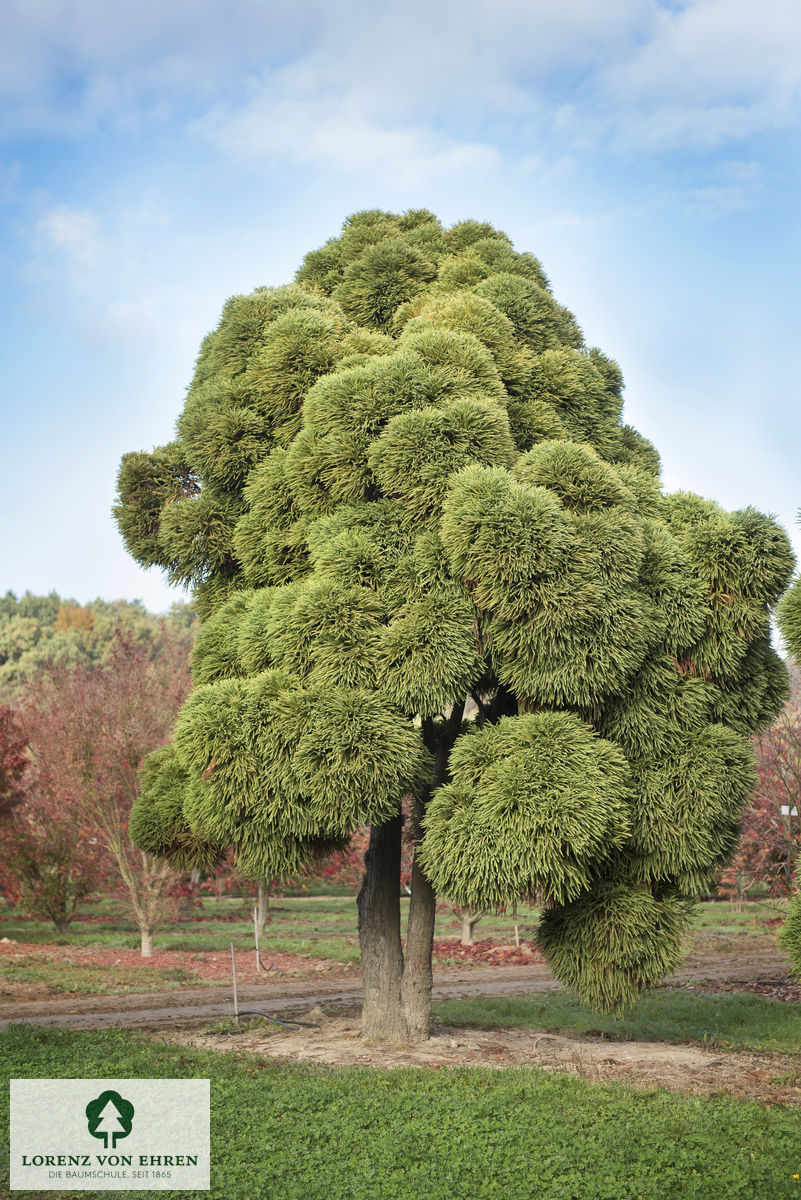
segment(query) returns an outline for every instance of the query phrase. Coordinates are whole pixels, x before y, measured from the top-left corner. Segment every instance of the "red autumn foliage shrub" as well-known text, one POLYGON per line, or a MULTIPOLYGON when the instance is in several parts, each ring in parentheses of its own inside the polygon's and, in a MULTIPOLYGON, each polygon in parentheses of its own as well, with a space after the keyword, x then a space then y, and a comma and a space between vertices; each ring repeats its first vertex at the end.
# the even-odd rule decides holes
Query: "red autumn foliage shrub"
POLYGON ((753 884, 760 883, 766 886, 771 897, 787 896, 791 892, 794 866, 801 844, 801 708, 795 703, 790 703, 785 708, 777 722, 753 742, 757 756, 758 782, 752 800, 743 815, 742 830, 735 858, 719 878, 720 891, 740 901, 753 884))
POLYGON ((27 750, 27 741, 14 710, 8 706, 0 706, 0 817, 7 816, 25 796, 25 777, 30 762, 27 750))
POLYGON ((190 637, 166 633, 157 653, 118 631, 106 662, 53 663, 25 690, 19 713, 19 725, 27 741, 31 763, 23 801, 2 828, 8 854, 7 869, 25 903, 64 925, 70 920, 76 903, 103 883, 118 890, 141 930, 143 953, 147 950, 174 873, 133 847, 127 833, 128 818, 139 787, 138 774, 145 755, 168 740, 176 715, 189 689, 190 637))

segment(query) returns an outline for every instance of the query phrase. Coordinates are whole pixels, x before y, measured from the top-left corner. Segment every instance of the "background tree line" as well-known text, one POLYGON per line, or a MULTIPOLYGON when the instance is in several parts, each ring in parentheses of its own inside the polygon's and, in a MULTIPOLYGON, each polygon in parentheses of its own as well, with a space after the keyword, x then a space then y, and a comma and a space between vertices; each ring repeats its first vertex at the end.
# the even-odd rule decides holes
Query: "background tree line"
POLYGON ((117 892, 140 930, 143 955, 152 954, 152 939, 166 895, 179 878, 167 865, 134 848, 127 831, 130 812, 139 791, 141 766, 146 755, 165 743, 190 686, 189 665, 194 636, 194 614, 179 604, 163 619, 150 614, 139 603, 97 601, 84 607, 56 596, 16 598, 9 592, 1 603, 0 642, 6 655, 3 665, 4 701, 0 710, 0 887, 8 899, 21 901, 28 911, 51 920, 60 932, 67 928, 80 902, 96 892, 117 892))
POLYGON ((194 636, 195 614, 189 605, 174 603, 165 619, 149 613, 140 601, 117 600, 112 603, 99 598, 82 606, 72 599, 60 597, 55 591, 46 596, 36 596, 27 591, 19 599, 10 589, 0 600, 0 703, 13 703, 47 666, 54 663, 97 663, 107 661, 117 635, 122 632, 133 642, 145 648, 151 657, 157 653, 166 636, 177 637, 182 634, 191 640, 194 636))

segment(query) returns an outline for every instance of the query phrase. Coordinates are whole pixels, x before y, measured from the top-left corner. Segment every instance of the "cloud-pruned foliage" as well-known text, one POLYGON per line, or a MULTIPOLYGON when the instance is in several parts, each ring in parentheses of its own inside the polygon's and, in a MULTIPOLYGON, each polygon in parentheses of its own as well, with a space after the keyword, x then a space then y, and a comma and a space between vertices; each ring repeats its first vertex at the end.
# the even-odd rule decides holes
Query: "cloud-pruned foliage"
POLYGON ((409 793, 425 813, 417 857, 435 888, 466 908, 501 907, 533 893, 545 899, 542 943, 556 975, 596 1006, 619 1008, 678 960, 686 908, 730 854, 752 776, 750 734, 770 720, 783 698, 787 678, 768 640, 769 612, 788 581, 794 563, 787 538, 776 522, 749 508, 732 514, 695 495, 661 493, 657 450, 622 420, 622 376, 616 364, 585 343, 575 318, 554 300, 541 264, 488 225, 467 220, 445 230, 429 211, 354 213, 337 236, 306 257, 292 284, 232 298, 202 348, 173 444, 123 457, 117 519, 133 557, 191 585, 203 622, 193 658, 194 689, 177 723, 174 754, 145 789, 137 825, 143 845, 168 855, 194 842, 234 851, 241 870, 265 876, 291 875, 363 824, 388 821, 409 793), (465 702, 473 715, 458 728, 465 702))

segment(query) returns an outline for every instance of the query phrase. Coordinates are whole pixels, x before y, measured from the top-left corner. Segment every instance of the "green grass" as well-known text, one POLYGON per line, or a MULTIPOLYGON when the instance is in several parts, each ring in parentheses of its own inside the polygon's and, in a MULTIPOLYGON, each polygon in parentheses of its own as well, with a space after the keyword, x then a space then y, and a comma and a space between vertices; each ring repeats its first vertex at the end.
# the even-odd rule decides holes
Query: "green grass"
MULTIPOLYGON (((354 898, 346 895, 294 893, 273 899, 268 933, 264 945, 265 951, 296 953, 347 962, 358 961, 357 912, 354 898)), ((104 899, 86 906, 65 935, 58 934, 49 922, 28 920, 11 908, 0 909, 0 935, 24 942, 128 949, 139 947, 139 934, 133 922, 124 915, 113 899, 104 899)), ((252 920, 250 902, 237 897, 206 898, 190 917, 164 925, 155 933, 155 948, 195 952, 227 950, 232 939, 238 949, 252 946, 252 920)), ((733 939, 741 932, 765 932, 764 920, 782 915, 786 906, 779 902, 752 902, 739 913, 725 902, 699 904, 694 925, 696 936, 733 939)), ((522 939, 532 940, 539 913, 535 908, 521 907, 518 914, 485 915, 476 927, 475 936, 512 944, 516 923, 522 939)), ((445 907, 437 915, 435 936, 439 939, 459 937, 461 930, 460 918, 445 907)), ((401 899, 402 911, 408 906, 408 898, 401 899)))
POLYGON ((761 1051, 801 1054, 801 1016, 798 1005, 747 993, 705 994, 683 989, 663 988, 648 993, 622 1018, 601 1015, 559 993, 509 997, 448 1000, 434 1005, 435 1023, 448 1026, 515 1029, 543 1029, 549 1032, 605 1036, 618 1040, 646 1040, 678 1043, 698 1042, 723 1048, 741 1048, 761 1051))
MULTIPOLYGON (((276 898, 268 936, 260 942, 264 959, 280 952, 342 963, 359 963, 360 955, 355 918, 355 903, 350 897, 334 896, 312 897, 305 895, 276 898)), ((0 980, 15 982, 38 982, 58 992, 91 994, 157 991, 179 986, 208 985, 225 981, 206 981, 192 970, 191 962, 182 967, 156 968, 147 964, 103 967, 84 963, 51 962, 29 954, 20 959, 4 955, 0 959, 0 980)), ((7 909, 0 923, 0 935, 35 945, 57 944, 68 947, 139 950, 139 934, 132 922, 122 916, 111 901, 104 900, 88 908, 65 935, 58 935, 48 922, 26 920, 7 909)), ((206 900, 191 918, 160 929, 154 940, 154 948, 198 954, 228 951, 232 940, 237 950, 253 950, 253 920, 241 899, 206 900)))
MULTIPOLYGON (((16 1026, 0 1032, 0 1056, 14 1077, 83 1077, 94 1078, 203 1077, 212 1080, 212 1200, 462 1200, 722 1200, 781 1200, 801 1194, 793 1175, 801 1172, 798 1111, 721 1098, 699 1099, 662 1091, 636 1092, 528 1069, 480 1070, 395 1070, 306 1068, 265 1061, 249 1055, 217 1054, 143 1042, 119 1029, 89 1035, 16 1026)), ((8 1087, 0 1087, 0 1122, 7 1128, 8 1087)), ((7 1181, 7 1140, 2 1138, 3 1172, 7 1181)), ((103 1196, 98 1192, 60 1193, 64 1196, 103 1196)))
MULTIPOLYGON (((346 961, 358 961, 358 941, 355 900, 346 896, 304 896, 278 897, 272 906, 270 927, 263 945, 264 951, 295 953, 346 961)), ((104 900, 86 907, 71 925, 67 934, 58 934, 49 922, 26 919, 11 908, 0 911, 0 936, 27 943, 126 949, 139 949, 138 929, 112 901, 104 900)), ((225 951, 233 940, 236 949, 251 949, 254 942, 251 908, 239 898, 225 898, 220 901, 206 898, 201 908, 195 909, 190 917, 164 925, 156 931, 154 949, 171 949, 192 952, 225 951)))
POLYGON ((343 897, 354 899, 354 892, 347 887, 338 884, 323 882, 315 882, 306 886, 302 885, 288 888, 284 894, 291 898, 343 897))
POLYGON ((47 962, 29 956, 16 960, 3 962, 0 977, 11 982, 34 982, 43 984, 57 992, 89 994, 115 994, 133 992, 161 991, 184 986, 203 985, 203 979, 182 967, 163 968, 114 965, 101 966, 83 963, 47 962))
POLYGON ((698 905, 694 913, 693 928, 696 935, 713 934, 724 936, 732 936, 742 932, 758 933, 766 931, 766 921, 782 918, 786 915, 788 904, 787 899, 763 899, 746 903, 740 911, 725 902, 707 902, 698 905))

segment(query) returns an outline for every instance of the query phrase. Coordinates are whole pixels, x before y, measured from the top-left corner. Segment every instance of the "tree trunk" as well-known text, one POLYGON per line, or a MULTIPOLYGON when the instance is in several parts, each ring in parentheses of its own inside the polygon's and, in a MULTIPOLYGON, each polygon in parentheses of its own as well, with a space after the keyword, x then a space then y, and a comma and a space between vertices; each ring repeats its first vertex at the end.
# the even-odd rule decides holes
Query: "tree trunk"
POLYGON ((406 958, 402 981, 402 1000, 408 1039, 421 1042, 429 1037, 432 986, 433 982, 432 956, 436 909, 436 895, 418 863, 417 848, 422 836, 422 822, 430 795, 434 790, 448 779, 450 753, 461 726, 464 707, 463 702, 454 706, 443 728, 437 734, 430 719, 423 722, 423 737, 428 748, 434 756, 434 768, 430 786, 415 802, 412 815, 414 824, 415 852, 412 871, 412 888, 407 931, 406 958))
POLYGON ((412 868, 412 888, 408 921, 406 951, 401 993, 408 1038, 413 1041, 422 1041, 428 1039, 429 1033, 433 976, 432 971, 432 954, 436 907, 436 896, 429 882, 418 865, 416 851, 412 868))
POLYGON ((190 872, 187 882, 187 890, 180 906, 181 915, 186 918, 192 917, 194 911, 195 903, 199 896, 200 886, 202 879, 201 873, 199 869, 195 868, 190 872))
POLYGON ((66 934, 69 930, 71 918, 64 916, 58 916, 53 918, 53 923, 56 930, 59 934, 66 934))
POLYGON ((270 897, 271 889, 269 882, 259 880, 258 884, 257 903, 257 924, 260 935, 266 935, 268 922, 270 897))
POLYGON ((365 856, 365 872, 361 889, 357 899, 363 982, 362 1037, 404 1042, 407 1035, 400 994, 403 960, 400 932, 400 892, 401 816, 399 812, 393 819, 381 826, 371 826, 369 847, 365 856))
MULTIPOLYGON (((363 981, 362 1036, 396 1041, 423 1040, 429 1036, 432 980, 432 954, 436 896, 414 857, 405 967, 400 932, 401 812, 394 819, 379 827, 372 826, 362 886, 357 900, 363 981)), ((423 721, 423 738, 435 761, 431 787, 415 803, 413 814, 415 840, 420 841, 420 826, 430 792, 447 780, 450 751, 461 727, 464 705, 462 701, 452 709, 444 728, 438 734, 431 719, 423 721)))
POLYGON ((153 957, 153 934, 149 929, 143 928, 140 930, 141 936, 141 957, 153 957))
POLYGON ((467 947, 473 946, 474 942, 474 932, 476 924, 480 921, 483 913, 475 910, 465 909, 461 914, 462 924, 461 945, 467 947))

